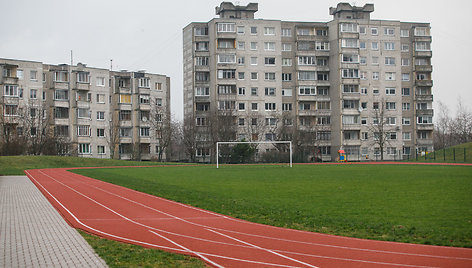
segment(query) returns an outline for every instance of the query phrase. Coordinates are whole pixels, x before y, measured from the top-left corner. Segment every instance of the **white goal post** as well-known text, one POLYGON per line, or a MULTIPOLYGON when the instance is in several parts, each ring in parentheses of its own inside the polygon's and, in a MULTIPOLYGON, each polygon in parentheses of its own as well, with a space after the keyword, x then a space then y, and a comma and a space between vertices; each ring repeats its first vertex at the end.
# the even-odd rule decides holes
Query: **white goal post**
POLYGON ((291 168, 292 166, 292 141, 238 141, 232 141, 230 142, 216 142, 216 168, 219 168, 219 145, 222 144, 289 144, 289 145, 290 153, 289 151, 290 158, 290 162, 289 164, 291 168))

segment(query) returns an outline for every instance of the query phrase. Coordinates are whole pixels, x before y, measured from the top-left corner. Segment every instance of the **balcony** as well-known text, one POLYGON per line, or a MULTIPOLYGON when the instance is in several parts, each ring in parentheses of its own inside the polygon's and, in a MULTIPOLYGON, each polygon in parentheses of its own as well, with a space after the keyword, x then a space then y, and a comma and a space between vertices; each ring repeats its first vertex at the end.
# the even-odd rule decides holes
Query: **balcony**
POLYGON ((73 89, 76 90, 86 90, 86 91, 90 90, 90 83, 84 83, 76 82, 73 89))
POLYGON ((357 139, 359 140, 343 140, 343 145, 346 146, 360 146, 361 144, 361 140, 357 139))
POLYGON ((429 124, 416 124, 417 130, 433 130, 434 128, 434 127, 433 123, 429 124))
POLYGON ((415 86, 420 87, 432 87, 433 85, 433 81, 431 80, 415 80, 415 86))
POLYGON ((342 130, 360 130, 362 125, 360 124, 343 124, 342 126, 342 130))
POLYGON ((53 84, 54 89, 69 89, 69 83, 66 81, 54 81, 53 84))
POLYGON ((298 116, 315 116, 317 115, 317 111, 313 110, 299 110, 298 112, 298 116))
POLYGON ((298 97, 298 101, 308 101, 315 102, 317 100, 317 96, 315 95, 297 95, 298 97))
POLYGON ((432 139, 417 139, 417 144, 418 146, 425 145, 433 145, 433 143, 434 143, 432 139))
POLYGON ((78 100, 77 103, 77 108, 90 108, 90 102, 88 101, 82 101, 78 100))
POLYGON ((433 95, 431 94, 429 95, 416 95, 415 98, 416 101, 433 101, 433 95))
POLYGON ((132 92, 131 88, 129 87, 118 87, 115 91, 115 93, 124 94, 131 94, 132 92))
POLYGON ((0 80, 0 84, 18 84, 18 79, 17 77, 1 76, 0 76, 2 79, 0 80))
POLYGON ((132 121, 130 120, 120 120, 119 122, 119 126, 121 127, 125 127, 127 128, 132 127, 132 121))
POLYGON ((296 40, 299 41, 313 41, 317 39, 317 36, 312 34, 308 35, 297 35, 296 40))
POLYGON ((417 42, 432 42, 432 37, 430 36, 414 36, 414 41, 417 42))
POLYGON ((414 70, 414 71, 419 72, 432 72, 433 70, 433 69, 432 65, 415 65, 414 70))
POLYGON ((434 110, 432 109, 424 109, 420 110, 416 110, 417 117, 418 116, 433 116, 434 114, 434 110))
POLYGON ((415 50, 414 52, 414 56, 417 57, 432 57, 432 51, 419 51, 415 50))
POLYGON ((326 50, 315 50, 315 53, 317 57, 329 57, 330 55, 330 50, 328 49, 326 50))
POLYGON ((139 94, 144 94, 149 95, 151 93, 151 89, 149 88, 140 87, 138 88, 139 94))
POLYGON ((69 108, 70 104, 69 106, 69 100, 54 100, 54 106, 56 107, 60 107, 69 108))

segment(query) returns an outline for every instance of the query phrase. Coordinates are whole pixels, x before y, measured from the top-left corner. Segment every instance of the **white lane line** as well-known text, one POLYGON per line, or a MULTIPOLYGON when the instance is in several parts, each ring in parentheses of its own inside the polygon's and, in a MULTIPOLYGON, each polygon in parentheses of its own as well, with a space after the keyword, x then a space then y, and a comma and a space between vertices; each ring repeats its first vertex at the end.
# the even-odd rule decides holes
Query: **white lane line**
MULTIPOLYGON (((73 213, 69 210, 53 195, 38 181, 27 171, 25 171, 30 179, 34 180, 37 184, 36 185, 40 187, 52 198, 65 210, 81 225, 97 233, 117 239, 123 241, 127 241, 130 243, 136 244, 144 246, 152 247, 164 250, 174 251, 178 252, 187 253, 187 251, 178 248, 174 248, 136 240, 114 235, 106 232, 101 231, 81 222, 73 213)), ((289 266, 270 263, 266 263, 249 260, 240 259, 208 253, 202 252, 196 252, 196 253, 207 256, 238 261, 250 263, 260 264, 278 267, 293 268, 293 266, 289 266)), ((42 173, 51 178, 57 182, 60 183, 49 175, 42 173)))
MULTIPOLYGON (((399 252, 388 251, 384 250, 378 250, 359 248, 354 247, 340 246, 325 244, 309 242, 278 238, 235 231, 226 229, 218 228, 206 225, 195 223, 162 211, 130 199, 114 193, 104 189, 97 186, 87 185, 89 186, 107 193, 144 207, 157 212, 164 214, 168 216, 187 223, 204 228, 206 228, 238 234, 245 235, 253 237, 286 242, 325 247, 340 249, 378 253, 398 255, 415 256, 420 257, 433 258, 450 259, 465 260, 470 261, 472 258, 453 257, 445 256, 422 254, 399 252)), ((279 228, 268 225, 265 225, 254 223, 251 224, 256 224, 262 227, 266 227, 279 228)), ((131 191, 146 195, 146 196, 155 197, 157 196, 154 196, 143 193, 137 191, 131 190, 131 191)), ((235 219, 236 220, 245 223, 252 223, 246 221, 235 219)), ((169 201, 169 200, 158 197, 158 199, 162 200, 169 201)), ((117 186, 125 190, 129 188, 126 188, 121 186, 117 186)), ((109 183, 104 182, 105 185, 114 185, 109 183)), ((233 220, 233 218, 225 217, 228 219, 233 220)), ((175 202, 170 200, 173 203, 180 204, 175 202)), ((191 206, 187 206, 191 208, 191 206)))
POLYGON ((225 237, 236 241, 250 246, 261 250, 266 251, 273 254, 278 256, 301 264, 310 267, 314 268, 318 268, 318 267, 299 260, 289 257, 269 249, 263 248, 253 244, 247 242, 218 232, 210 229, 206 229, 209 231, 225 237))
MULTIPOLYGON (((69 186, 57 180, 56 179, 40 170, 38 171, 48 177, 67 188, 104 208, 115 214, 120 217, 139 226, 141 226, 159 231, 159 229, 137 222, 119 213, 99 202, 88 196, 69 186)), ((86 225, 80 222, 77 217, 73 214, 60 203, 53 195, 46 190, 59 204, 63 207, 79 222, 84 226, 86 226, 91 229, 99 232, 104 233, 86 225)), ((260 263, 273 266, 279 266, 281 265, 270 263, 257 262, 249 260, 245 260, 239 259, 242 261, 247 262, 251 262, 260 263)), ((137 241, 143 244, 153 245, 145 242, 137 241)), ((174 249, 179 251, 188 252, 188 251, 178 249, 174 249)), ((209 255, 208 253, 204 253, 198 252, 200 254, 209 255)), ((137 240, 127 239, 125 240, 131 241, 135 241, 137 240)), ((218 256, 221 258, 226 258, 226 256, 218 256)), ((173 249, 173 248, 165 247, 161 248, 173 249)), ((294 267, 292 266, 280 266, 283 267, 294 267)), ((117 237, 119 236, 111 235, 113 237, 117 237)), ((155 245, 159 248, 160 246, 155 245)), ((43 189, 45 188, 41 185, 43 189)))
POLYGON ((179 247, 192 254, 199 256, 199 257, 215 266, 220 268, 224 268, 224 266, 220 265, 213 261, 212 261, 204 256, 183 246, 166 237, 151 230, 148 231, 152 233, 154 233, 153 234, 162 238, 179 247))

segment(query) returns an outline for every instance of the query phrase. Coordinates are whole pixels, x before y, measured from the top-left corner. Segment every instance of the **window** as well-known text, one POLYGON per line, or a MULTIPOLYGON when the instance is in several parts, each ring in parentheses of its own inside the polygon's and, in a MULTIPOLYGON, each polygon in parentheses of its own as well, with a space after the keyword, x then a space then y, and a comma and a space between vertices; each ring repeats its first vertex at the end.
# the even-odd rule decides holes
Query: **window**
POLYGON ((30 73, 30 80, 36 81, 38 80, 37 75, 37 71, 33 70, 31 70, 30 73))
POLYGON ((411 133, 409 132, 403 132, 402 135, 402 139, 405 140, 411 140, 411 133))
POLYGON ((90 144, 88 143, 79 143, 79 154, 89 154, 91 153, 90 148, 90 144))
POLYGON ((209 111, 209 103, 196 103, 196 111, 209 111))
POLYGON ((276 89, 274 88, 265 88, 265 95, 268 96, 275 96, 276 94, 276 89))
POLYGON ((4 114, 8 116, 14 116, 18 115, 18 105, 10 105, 6 104, 5 107, 4 114))
MULTIPOLYGON (((316 65, 316 60, 315 56, 299 56, 298 59, 298 65, 316 65)), ((344 54, 343 55, 344 57, 344 54)))
POLYGON ((409 103, 402 103, 402 111, 409 111, 411 107, 411 104, 409 103))
POLYGON ((402 81, 410 81, 410 74, 408 73, 402 73, 402 81))
POLYGON ((150 88, 150 79, 148 78, 140 78, 139 81, 139 87, 146 88, 150 88))
POLYGON ((30 99, 37 99, 37 89, 30 89, 30 99))
POLYGON ((401 65, 404 66, 409 66, 410 64, 410 59, 406 58, 402 58, 401 61, 401 65))
POLYGON ((105 120, 105 112, 103 111, 97 111, 97 120, 105 120))
POLYGON ((299 105, 299 110, 301 111, 305 111, 314 110, 314 105, 313 107, 311 103, 300 102, 299 105))
POLYGON ((68 72, 64 71, 59 71, 55 72, 54 82, 55 81, 56 82, 67 82, 68 80, 68 72))
POLYGON ((88 125, 79 125, 77 126, 78 132, 78 136, 90 136, 90 126, 88 125))
POLYGON ((105 154, 105 146, 101 145, 98 145, 97 148, 97 153, 100 154, 105 154))
POLYGON ((131 104, 131 95, 129 94, 120 94, 120 103, 123 104, 131 104))
POLYGON ((209 43, 207 42, 197 42, 195 43, 196 47, 196 51, 208 51, 208 47, 209 43))
POLYGON ((402 88, 402 96, 410 96, 410 88, 402 88))
POLYGON ((299 71, 298 74, 298 80, 316 80, 316 72, 312 71, 299 71))
POLYGON ((380 92, 378 88, 373 88, 373 90, 372 91, 374 95, 376 95, 380 94, 380 92))
POLYGON ((257 42, 251 42, 250 45, 250 49, 253 50, 257 50, 257 42))
POLYGON ((395 65, 395 58, 393 57, 385 57, 385 65, 395 65))
POLYGON ((310 35, 310 29, 308 28, 301 28, 297 29, 297 35, 303 36, 307 36, 310 35))
POLYGON ((140 104, 150 104, 150 95, 139 95, 140 104))
POLYGON ((343 93, 359 93, 359 87, 358 85, 354 85, 344 84, 343 86, 342 84, 343 93))
POLYGON ((105 129, 101 128, 97 128, 97 137, 105 137, 105 129))
POLYGON ((349 125, 354 124, 359 124, 360 122, 360 117, 357 115, 346 115, 342 116, 342 123, 345 124, 349 125))
POLYGON ((141 127, 140 130, 140 137, 149 137, 150 129, 149 127, 141 127))
POLYGON ((276 103, 265 103, 265 111, 275 111, 276 109, 276 103))
POLYGON ((394 147, 387 147, 387 150, 386 151, 388 155, 395 155, 397 153, 397 149, 394 147))
POLYGON ((250 33, 253 35, 257 34, 257 27, 253 26, 250 28, 250 33))
POLYGON ((328 101, 318 101, 317 104, 317 109, 320 110, 330 110, 330 102, 328 101))
POLYGON ((416 51, 431 51, 431 43, 429 42, 417 42, 416 41, 415 46, 416 51))
POLYGON ((361 124, 363 125, 367 125, 368 119, 367 117, 362 117, 361 120, 361 124))
POLYGON ((401 44, 401 51, 404 52, 408 52, 409 50, 409 44, 401 44))
POLYGON ((292 45, 287 43, 282 43, 282 51, 291 51, 292 49, 292 45))
POLYGON ((411 118, 404 118, 406 117, 402 118, 402 125, 410 125, 411 123, 411 118))
POLYGON ((316 87, 312 87, 306 86, 304 87, 300 87, 299 90, 299 95, 316 95, 316 87))
POLYGON ((275 81, 275 73, 273 72, 266 72, 264 78, 265 76, 265 80, 271 81, 275 81))
POLYGON ((277 123, 277 119, 275 118, 265 118, 265 124, 268 126, 275 126, 277 123))
POLYGON ((366 88, 361 88, 361 94, 363 95, 367 95, 368 93, 368 89, 366 88))
POLYGON ((282 28, 282 36, 288 37, 292 36, 292 29, 288 28, 282 28))
POLYGON ((396 103, 394 102, 386 102, 386 109, 389 110, 395 110, 396 108, 396 103))
POLYGON ((342 47, 347 48, 358 48, 359 46, 359 40, 357 39, 342 39, 342 43, 341 41, 342 47))
POLYGON ((251 103, 251 110, 253 111, 257 111, 258 109, 258 103, 251 103))
POLYGON ((326 42, 316 41, 315 45, 315 49, 318 50, 328 51, 330 49, 329 42, 326 42))
POLYGON ((286 89, 282 89, 282 96, 292 96, 292 89, 290 89, 284 88, 286 89))
POLYGON ((250 64, 253 65, 257 65, 257 57, 251 57, 250 60, 250 64))
POLYGON ((276 60, 275 57, 265 57, 265 65, 275 65, 276 63, 275 64, 276 60))
POLYGON ((243 26, 237 26, 237 34, 244 34, 245 32, 245 27, 243 26))
POLYGON ((198 96, 208 96, 210 95, 209 90, 209 88, 207 87, 197 87, 196 90, 195 95, 198 96))
POLYGON ((409 30, 407 29, 401 29, 400 32, 400 36, 403 37, 409 37, 409 30))
POLYGON ((127 110, 121 110, 119 113, 119 120, 122 121, 127 121, 131 120, 131 111, 127 110))
POLYGON ((196 126, 208 126, 208 119, 204 117, 197 117, 196 120, 196 126))
POLYGON ((245 87, 239 87, 238 90, 238 95, 245 95, 246 92, 245 87))
POLYGON ((209 57, 205 57, 201 56, 202 57, 195 57, 195 65, 198 66, 208 66, 209 61, 209 57))
POLYGON ((221 64, 229 64, 236 63, 236 55, 232 54, 219 54, 218 57, 218 63, 221 64))
POLYGON ((365 57, 360 57, 360 64, 362 65, 366 65, 367 63, 367 58, 365 57))
POLYGON ((386 119, 386 123, 390 125, 396 125, 396 118, 394 117, 387 117, 386 119))
POLYGON ((162 98, 156 98, 156 106, 161 107, 162 107, 163 103, 163 102, 162 98))
POLYGON ((18 97, 18 87, 15 85, 5 85, 4 88, 4 96, 18 97))
POLYGON ((317 90, 317 95, 324 96, 328 96, 329 94, 329 88, 327 87, 318 87, 317 90))
POLYGON ((220 32, 235 32, 235 24, 233 23, 218 23, 217 26, 217 31, 220 32))
POLYGON ((378 50, 379 49, 378 44, 378 42, 372 42, 371 45, 371 49, 374 50, 378 50))
POLYGON ((198 36, 207 36, 208 34, 208 27, 196 27, 195 30, 195 35, 198 36))
POLYGON ((292 81, 292 74, 290 73, 282 73, 282 81, 292 81))
POLYGON ((357 109, 359 106, 359 101, 357 100, 343 100, 343 109, 357 109))
POLYGON ((132 128, 120 128, 120 137, 132 137, 132 128))
POLYGON ((264 42, 264 49, 267 51, 274 51, 275 49, 275 42, 264 42))
POLYGON ((359 55, 357 54, 342 54, 342 62, 353 63, 359 63, 359 55))
POLYGON ((234 79, 235 77, 235 69, 222 69, 218 70, 218 79, 234 79))
POLYGON ((283 103, 282 106, 282 111, 292 111, 292 103, 283 103))
POLYGON ((395 43, 393 42, 385 42, 384 45, 384 49, 387 50, 395 50, 395 43))
POLYGON ((372 79, 375 80, 379 80, 379 72, 372 72, 372 79))
POLYGON ((393 28, 384 28, 384 35, 391 36, 393 36, 395 33, 395 29, 393 28))
POLYGON ((360 43, 359 41, 359 48, 362 49, 366 49, 366 42, 365 41, 361 41, 360 43))
POLYGON ((245 103, 244 102, 240 102, 239 104, 238 102, 238 110, 241 111, 245 111, 246 109, 245 103))
POLYGON ((57 137, 68 137, 69 135, 69 126, 65 125, 56 125, 54 129, 54 135, 57 137))
POLYGON ((385 75, 385 80, 390 81, 396 80, 396 74, 393 72, 386 72, 385 75))
POLYGON ((69 108, 63 107, 55 107, 54 110, 54 118, 61 119, 65 119, 69 118, 69 108))
POLYGON ((275 27, 264 27, 264 35, 275 35, 275 27))
POLYGON ((292 66, 292 59, 288 58, 283 58, 282 61, 282 66, 292 66))
POLYGON ((80 83, 89 83, 89 73, 87 72, 78 72, 77 75, 77 82, 80 83))
POLYGON ((316 35, 319 36, 328 36, 328 30, 326 29, 316 29, 316 35))
MULTIPOLYGON (((356 33, 358 32, 358 26, 357 24, 347 23, 342 23, 341 25, 340 23, 341 32, 345 32, 356 33)), ((365 28, 364 29, 365 31, 365 28)))
POLYGON ((87 108, 78 108, 77 111, 78 118, 89 118, 87 119, 91 118, 91 111, 87 108))
POLYGON ((218 94, 222 95, 226 95, 230 94, 232 95, 236 94, 236 85, 218 85, 218 94))
POLYGON ((342 69, 342 78, 360 78, 359 74, 359 70, 357 69, 342 69))
POLYGON ((238 118, 238 125, 240 126, 244 126, 245 124, 245 118, 238 118))
POLYGON ((416 27, 414 32, 415 36, 427 36, 427 28, 421 27, 416 27))
POLYGON ((253 87, 252 89, 251 87, 251 96, 257 96, 258 95, 257 90, 258 92, 258 88, 253 87))
POLYGON ((96 97, 96 103, 105 103, 105 94, 97 94, 96 97))
POLYGON ((265 140, 268 141, 272 141, 276 139, 276 134, 274 133, 266 133, 265 136, 265 140))
POLYGON ((385 89, 386 95, 395 95, 396 93, 396 89, 394 88, 387 88, 385 89))

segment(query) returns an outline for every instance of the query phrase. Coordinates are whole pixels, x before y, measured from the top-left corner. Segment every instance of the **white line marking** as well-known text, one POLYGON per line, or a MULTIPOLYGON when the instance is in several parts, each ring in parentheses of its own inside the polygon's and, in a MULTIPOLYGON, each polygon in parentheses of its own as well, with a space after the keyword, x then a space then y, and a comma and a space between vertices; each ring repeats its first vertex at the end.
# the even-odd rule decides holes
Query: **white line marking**
POLYGON ((210 229, 207 229, 207 230, 217 234, 236 241, 250 246, 261 250, 266 251, 270 253, 274 254, 278 256, 295 262, 314 268, 318 268, 318 267, 290 257, 284 255, 269 249, 263 248, 253 244, 246 242, 230 236, 226 235, 210 229))
POLYGON ((214 262, 202 255, 183 246, 164 236, 153 231, 149 230, 149 232, 153 233, 155 235, 160 237, 164 239, 181 248, 190 253, 198 256, 204 260, 212 264, 217 267, 224 268, 224 266, 220 265, 215 262, 214 262))
MULTIPOLYGON (((178 220, 194 225, 215 230, 228 232, 272 240, 303 244, 317 246, 360 251, 380 253, 388 254, 401 255, 414 256, 432 258, 450 259, 467 260, 472 260, 471 258, 454 257, 422 254, 389 251, 383 250, 377 250, 361 248, 356 248, 350 247, 308 242, 286 239, 265 236, 241 232, 209 226, 192 222, 146 205, 119 195, 96 186, 88 185, 89 186, 123 199, 160 213, 162 213, 178 220)), ((181 205, 205 212, 209 212, 208 211, 193 207, 170 200, 158 197, 137 191, 131 190, 132 191, 162 200, 181 205)), ((258 225, 262 227, 269 227, 281 229, 282 228, 250 222, 234 218, 226 217, 227 219, 240 222, 258 225)), ((129 188, 103 182, 104 185, 113 185, 125 190, 129 188)), ((302 232, 304 231, 288 229, 283 229, 293 231, 302 232)), ((424 245, 410 244, 406 245, 418 246, 422 246, 424 245)), ((215 215, 221 215, 214 213, 209 213, 215 215)), ((376 242, 386 242, 384 241, 373 241, 376 242)), ((303 233, 310 234, 310 232, 305 232, 303 233)), ((312 234, 318 234, 317 232, 312 234)), ((90 178, 83 176, 84 177, 90 179, 90 178)), ((336 236, 332 236, 335 237, 340 237, 336 236)))

